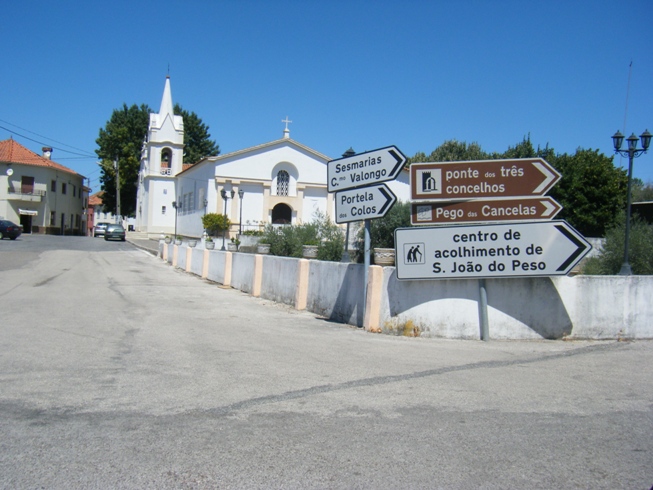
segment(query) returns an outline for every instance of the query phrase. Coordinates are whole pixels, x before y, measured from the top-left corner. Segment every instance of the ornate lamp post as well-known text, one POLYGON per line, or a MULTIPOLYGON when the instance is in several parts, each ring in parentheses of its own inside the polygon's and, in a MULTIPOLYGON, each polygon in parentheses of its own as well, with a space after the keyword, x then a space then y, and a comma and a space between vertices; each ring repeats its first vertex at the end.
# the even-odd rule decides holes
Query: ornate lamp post
POLYGON ((242 235, 242 206, 244 194, 244 191, 241 189, 238 190, 239 200, 240 211, 239 224, 239 235, 242 235))
POLYGON ((175 210, 175 226, 174 239, 176 239, 177 235, 177 219, 178 211, 181 207, 181 202, 179 201, 174 201, 173 200, 172 205, 175 210))
POLYGON ((618 131, 612 136, 615 152, 623 156, 628 156, 629 162, 627 192, 627 212, 625 234, 624 261, 619 274, 622 275, 631 275, 632 271, 629 262, 629 250, 631 207, 631 196, 632 174, 633 162, 634 158, 646 153, 650 145, 652 135, 647 130, 638 137, 634 133, 626 139, 629 147, 624 150, 620 150, 625 136, 618 131), (641 137, 642 148, 638 150, 637 145, 641 137))
MULTIPOLYGON (((221 195, 224 201, 224 211, 225 225, 227 221, 227 202, 229 195, 229 193, 223 188, 221 191, 221 195)), ((223 229, 223 242, 221 250, 224 251, 226 250, 225 245, 225 241, 226 229, 223 229)), ((230 193, 231 198, 233 199, 235 192, 234 190, 231 190, 230 193)))
MULTIPOLYGON (((346 229, 344 249, 341 258, 341 262, 350 263, 351 261, 350 255, 348 249, 349 244, 350 222, 346 222, 346 229)), ((348 157, 352 156, 356 154, 351 146, 346 152, 342 154, 342 157, 348 157)))

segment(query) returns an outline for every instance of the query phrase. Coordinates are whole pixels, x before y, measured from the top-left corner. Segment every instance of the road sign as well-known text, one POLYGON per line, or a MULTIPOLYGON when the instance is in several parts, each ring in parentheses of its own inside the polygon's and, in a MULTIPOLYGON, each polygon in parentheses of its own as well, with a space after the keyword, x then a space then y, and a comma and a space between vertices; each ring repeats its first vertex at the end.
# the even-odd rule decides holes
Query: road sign
POLYGON ((333 192, 360 187, 393 180, 398 176, 405 164, 406 158, 396 146, 387 147, 335 160, 329 161, 327 166, 328 192, 333 192))
POLYGON ((335 193, 336 203, 336 223, 340 224, 353 221, 358 221, 367 219, 382 218, 392 207, 397 199, 393 192, 384 184, 377 184, 379 185, 369 186, 335 193))
POLYGON ((543 195, 555 185, 560 178, 560 174, 544 160, 540 158, 527 159, 429 163, 413 163, 410 168, 411 196, 412 201, 455 200, 474 198, 497 198, 539 196, 543 195))
POLYGON ((411 224, 418 225, 470 222, 552 220, 563 207, 549 196, 536 198, 496 199, 460 201, 452 202, 413 203, 411 209, 411 224))
POLYGON ((593 248, 580 234, 563 220, 506 224, 489 224, 431 227, 402 228, 395 231, 397 279, 453 279, 565 275, 593 248))

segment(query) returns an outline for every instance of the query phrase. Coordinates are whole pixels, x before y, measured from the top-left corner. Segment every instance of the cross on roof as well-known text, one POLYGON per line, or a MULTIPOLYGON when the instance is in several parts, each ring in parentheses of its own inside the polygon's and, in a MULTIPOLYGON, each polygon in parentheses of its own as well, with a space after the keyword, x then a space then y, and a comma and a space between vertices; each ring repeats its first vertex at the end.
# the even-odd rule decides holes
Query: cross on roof
POLYGON ((293 122, 287 118, 289 117, 287 115, 285 119, 280 122, 282 122, 286 124, 285 129, 285 131, 288 131, 288 124, 293 122))

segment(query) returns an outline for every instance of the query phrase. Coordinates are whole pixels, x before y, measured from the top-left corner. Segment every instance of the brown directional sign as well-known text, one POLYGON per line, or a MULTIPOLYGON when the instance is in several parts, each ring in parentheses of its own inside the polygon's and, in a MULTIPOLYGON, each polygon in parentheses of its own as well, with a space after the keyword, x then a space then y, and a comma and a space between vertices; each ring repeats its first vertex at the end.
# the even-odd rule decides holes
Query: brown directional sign
POLYGON ((498 160, 455 162, 413 163, 410 168, 411 200, 418 201, 457 200, 475 198, 498 198, 542 196, 555 185, 560 178, 560 174, 544 160, 539 157, 530 159, 498 160))
POLYGON ((545 196, 538 198, 493 199, 450 202, 413 203, 411 211, 411 225, 425 225, 451 223, 476 222, 552 220, 562 208, 554 199, 545 196))

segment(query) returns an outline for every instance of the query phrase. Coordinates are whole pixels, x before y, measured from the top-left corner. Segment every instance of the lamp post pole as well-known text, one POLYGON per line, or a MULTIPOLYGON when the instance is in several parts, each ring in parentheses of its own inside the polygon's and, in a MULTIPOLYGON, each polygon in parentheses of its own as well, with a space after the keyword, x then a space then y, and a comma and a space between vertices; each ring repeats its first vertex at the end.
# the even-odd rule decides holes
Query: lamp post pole
MULTIPOLYGON (((226 216, 227 198, 227 193, 224 187, 221 191, 221 195, 223 199, 224 203, 223 215, 225 219, 225 223, 226 225, 226 220, 227 214, 226 216)), ((221 250, 224 251, 226 250, 225 243, 225 233, 226 231, 224 227, 223 230, 223 242, 221 250)))
POLYGON ((629 162, 627 192, 627 212, 625 230, 624 259, 619 275, 632 275, 632 270, 629 261, 630 220, 631 218, 631 199, 632 177, 633 159, 648 151, 652 135, 647 130, 638 137, 634 133, 626 139, 628 146, 626 150, 621 150, 624 137, 618 130, 612 137, 615 152, 623 156, 628 156, 629 162), (642 148, 638 150, 637 145, 641 137, 642 148))
POLYGON ((178 201, 174 201, 173 200, 172 205, 175 210, 175 224, 174 239, 176 239, 177 235, 177 217, 179 205, 180 204, 178 201))
MULTIPOLYGON (((221 191, 221 195, 224 201, 224 212, 223 212, 225 220, 224 219, 225 226, 227 222, 227 202, 229 195, 229 193, 223 188, 221 191)), ((223 244, 221 250, 224 251, 226 250, 225 246, 226 226, 225 227, 223 230, 223 244)), ((231 190, 230 193, 232 200, 236 192, 233 190, 231 190)))
POLYGON ((244 195, 244 191, 241 189, 238 190, 239 200, 240 213, 239 220, 239 235, 242 235, 242 204, 244 195))
MULTIPOLYGON (((341 258, 341 262, 350 264, 351 260, 348 248, 349 244, 350 222, 346 222, 346 230, 344 248, 341 258)), ((342 154, 342 157, 350 157, 356 154, 351 146, 346 152, 342 154)))

